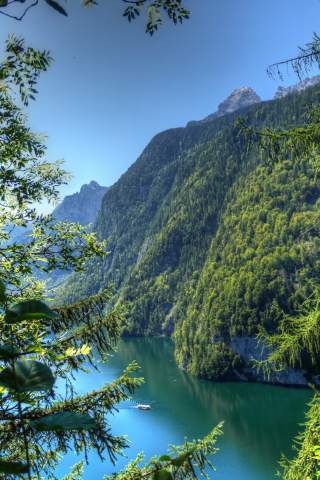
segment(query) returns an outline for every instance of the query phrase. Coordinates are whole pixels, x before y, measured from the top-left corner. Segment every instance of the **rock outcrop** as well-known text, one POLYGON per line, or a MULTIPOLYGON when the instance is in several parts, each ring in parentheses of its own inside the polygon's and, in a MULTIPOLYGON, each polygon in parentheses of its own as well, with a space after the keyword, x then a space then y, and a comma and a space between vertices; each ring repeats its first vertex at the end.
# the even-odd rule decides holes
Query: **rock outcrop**
POLYGON ((228 96, 226 100, 219 104, 218 109, 216 112, 208 116, 199 122, 193 121, 188 122, 187 126, 191 126, 198 123, 207 122, 219 117, 233 112, 237 110, 248 106, 253 105, 262 101, 255 91, 250 87, 245 86, 235 90, 228 96))
MULTIPOLYGON (((274 383, 279 385, 283 385, 295 387, 307 387, 310 382, 304 369, 296 370, 289 368, 285 371, 279 372, 278 378, 265 378, 261 370, 258 374, 257 369, 248 368, 243 368, 241 372, 234 371, 236 378, 240 381, 256 381, 266 383, 274 383)), ((253 358, 257 360, 265 360, 268 356, 269 353, 267 349, 263 349, 262 343, 258 344, 257 339, 253 337, 244 336, 240 337, 235 337, 231 340, 227 340, 222 338, 214 338, 214 344, 221 341, 229 345, 236 355, 240 355, 245 362, 251 362, 253 358)), ((315 385, 319 385, 320 381, 319 377, 315 376, 312 381, 315 385)))
POLYGON ((320 80, 320 75, 319 75, 308 78, 307 76, 307 78, 300 82, 294 85, 289 87, 285 87, 279 86, 276 91, 272 99, 272 100, 276 100, 289 94, 294 92, 298 92, 300 93, 307 88, 316 85, 320 80))
POLYGON ((99 211, 103 197, 110 187, 100 186, 96 181, 92 181, 88 184, 85 184, 81 187, 80 192, 66 196, 62 202, 53 210, 52 215, 57 221, 65 221, 79 223, 84 226, 95 221, 99 211))

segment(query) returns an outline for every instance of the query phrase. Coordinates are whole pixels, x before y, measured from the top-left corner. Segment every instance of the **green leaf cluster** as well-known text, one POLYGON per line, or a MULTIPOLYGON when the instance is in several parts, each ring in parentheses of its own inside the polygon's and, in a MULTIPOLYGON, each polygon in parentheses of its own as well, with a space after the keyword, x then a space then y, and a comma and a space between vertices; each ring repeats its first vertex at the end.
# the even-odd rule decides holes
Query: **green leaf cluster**
MULTIPOLYGON (((174 24, 181 23, 185 19, 189 19, 189 14, 192 13, 181 6, 183 0, 158 0, 156 1, 151 1, 146 10, 146 15, 148 16, 148 20, 146 32, 152 36, 158 28, 158 25, 164 24, 161 19, 162 15, 161 10, 167 13, 168 17, 173 20, 174 24)), ((147 0, 141 0, 137 1, 128 2, 133 4, 126 8, 124 15, 128 20, 129 22, 139 16, 142 11, 142 8, 147 4, 147 0)))

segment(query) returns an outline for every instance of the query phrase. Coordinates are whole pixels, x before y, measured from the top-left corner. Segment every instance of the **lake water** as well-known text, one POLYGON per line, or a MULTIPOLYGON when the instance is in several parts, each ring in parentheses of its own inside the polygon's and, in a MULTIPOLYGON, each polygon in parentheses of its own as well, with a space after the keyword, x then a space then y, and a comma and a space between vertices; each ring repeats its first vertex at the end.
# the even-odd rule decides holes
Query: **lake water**
MULTIPOLYGON (((126 434, 132 443, 131 448, 126 450, 127 459, 120 458, 115 468, 109 460, 102 463, 94 452, 89 455, 89 466, 85 466, 84 480, 96 480, 121 469, 140 452, 144 451, 147 459, 152 456, 166 454, 169 444, 180 445, 186 436, 190 440, 204 438, 220 421, 225 420, 223 429, 224 435, 219 438, 216 445, 220 450, 212 457, 212 462, 217 471, 209 471, 210 478, 220 480, 264 480, 274 478, 281 452, 292 458, 292 440, 299 430, 298 423, 304 422, 304 413, 309 408, 305 405, 313 397, 310 390, 286 388, 255 383, 214 383, 196 378, 180 369, 174 359, 174 342, 169 338, 158 337, 154 338, 123 338, 117 353, 107 364, 99 364, 103 373, 82 374, 77 376, 77 391, 80 395, 98 388, 104 383, 109 382, 119 377, 130 362, 135 359, 141 367, 142 371, 139 375, 144 377, 146 382, 134 395, 133 402, 123 405, 115 417, 111 419, 114 435, 126 434), (152 409, 147 411, 138 410, 135 406, 140 403, 151 405, 152 409)), ((60 478, 70 472, 69 468, 82 458, 70 453, 60 463, 57 473, 60 478)))

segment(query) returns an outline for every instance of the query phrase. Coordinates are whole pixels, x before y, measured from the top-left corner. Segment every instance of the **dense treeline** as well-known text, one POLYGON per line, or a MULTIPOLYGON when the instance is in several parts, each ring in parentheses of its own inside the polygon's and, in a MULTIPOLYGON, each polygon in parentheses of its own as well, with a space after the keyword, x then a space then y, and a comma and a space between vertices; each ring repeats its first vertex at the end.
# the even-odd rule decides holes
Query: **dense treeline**
POLYGON ((308 170, 306 162, 295 163, 287 161, 273 170, 268 166, 260 166, 247 178, 241 178, 227 194, 226 207, 218 233, 212 243, 205 266, 199 282, 190 282, 190 286, 182 291, 179 300, 176 318, 177 323, 175 335, 177 359, 196 375, 211 378, 216 354, 212 344, 215 337, 231 338, 241 335, 252 335, 257 333, 257 325, 262 325, 269 331, 275 330, 279 307, 287 313, 294 313, 302 302, 311 291, 310 280, 318 284, 320 280, 320 270, 318 230, 317 226, 299 240, 300 235, 314 225, 319 217, 319 205, 313 205, 315 197, 310 197, 300 210, 296 211, 301 199, 310 186, 310 177, 313 173, 308 170))
POLYGON ((293 312, 308 292, 308 281, 319 277, 317 259, 317 238, 314 230, 296 246, 292 243, 315 221, 317 207, 311 205, 311 200, 294 216, 295 209, 310 185, 312 174, 304 162, 294 165, 291 159, 272 172, 270 167, 262 165, 259 156, 254 150, 247 156, 247 141, 238 135, 239 129, 232 124, 239 113, 247 125, 277 127, 287 121, 295 125, 304 120, 304 97, 311 105, 317 103, 317 87, 311 87, 301 95, 296 93, 275 101, 265 102, 206 123, 162 132, 153 139, 136 162, 105 195, 95 227, 100 239, 107 240, 110 255, 103 259, 89 259, 87 273, 74 274, 57 298, 60 303, 73 302, 82 296, 95 294, 113 282, 119 290, 118 303, 131 302, 127 326, 123 335, 154 335, 172 332, 174 322, 176 326, 177 359, 193 373, 208 378, 230 378, 230 366, 235 360, 231 350, 222 345, 213 348, 212 337, 222 334, 232 336, 255 333, 259 323, 272 330, 275 326, 277 305, 293 312))

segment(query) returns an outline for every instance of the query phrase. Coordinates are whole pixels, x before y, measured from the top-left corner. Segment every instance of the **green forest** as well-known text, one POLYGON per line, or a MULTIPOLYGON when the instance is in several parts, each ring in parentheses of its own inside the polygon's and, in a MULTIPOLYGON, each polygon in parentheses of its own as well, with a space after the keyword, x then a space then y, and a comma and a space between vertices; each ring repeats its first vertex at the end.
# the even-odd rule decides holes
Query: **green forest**
POLYGON ((234 379, 234 369, 242 369, 244 362, 229 348, 228 341, 238 336, 257 334, 259 324, 271 332, 276 329, 280 309, 293 315, 319 281, 319 241, 317 227, 311 228, 316 222, 318 207, 316 203, 319 192, 315 187, 300 206, 301 200, 312 185, 315 173, 307 159, 296 161, 290 156, 274 168, 253 149, 247 154, 247 142, 234 124, 236 115, 241 117, 245 124, 260 129, 266 126, 276 128, 286 122, 296 125, 305 120, 306 104, 318 105, 318 87, 311 87, 301 94, 294 93, 275 101, 264 102, 208 122, 163 132, 154 137, 138 159, 105 196, 94 228, 100 241, 106 239, 109 255, 103 259, 88 259, 86 272, 74 273, 54 301, 61 304, 75 301, 84 296, 97 294, 113 282, 118 292, 114 302, 119 306, 129 302, 128 324, 123 327, 123 336, 175 335, 177 361, 191 373, 211 380, 234 379), (228 340, 214 345, 214 338, 228 340))

